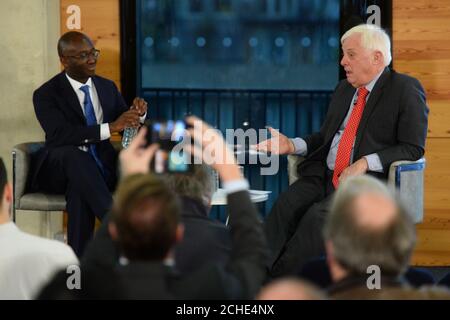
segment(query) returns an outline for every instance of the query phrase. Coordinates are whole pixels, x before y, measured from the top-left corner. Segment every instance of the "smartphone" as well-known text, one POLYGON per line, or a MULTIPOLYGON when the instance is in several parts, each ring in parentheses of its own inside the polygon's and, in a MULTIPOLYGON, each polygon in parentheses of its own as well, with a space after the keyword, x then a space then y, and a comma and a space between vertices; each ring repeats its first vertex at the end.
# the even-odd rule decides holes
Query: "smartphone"
POLYGON ((157 143, 159 144, 159 148, 156 152, 154 157, 150 165, 150 170, 155 173, 159 174, 168 173, 188 173, 192 171, 192 159, 189 153, 185 151, 188 141, 186 134, 187 124, 182 120, 170 120, 166 121, 153 121, 149 123, 146 138, 148 144, 157 143))

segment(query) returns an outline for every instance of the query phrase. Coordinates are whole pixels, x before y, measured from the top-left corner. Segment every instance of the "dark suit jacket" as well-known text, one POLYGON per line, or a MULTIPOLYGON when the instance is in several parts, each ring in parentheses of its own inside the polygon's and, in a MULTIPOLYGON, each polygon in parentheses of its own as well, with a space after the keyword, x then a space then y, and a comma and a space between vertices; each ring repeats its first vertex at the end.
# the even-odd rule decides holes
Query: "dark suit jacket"
MULTIPOLYGON (((100 141, 100 125, 92 126, 87 126, 78 98, 66 76, 65 72, 61 72, 44 84, 34 92, 33 97, 34 108, 38 120, 45 133, 45 148, 39 151, 33 160, 34 165, 32 169, 33 174, 32 181, 34 182, 39 170, 46 158, 49 151, 53 148, 64 146, 80 146, 92 143, 96 143, 99 157, 106 168, 110 173, 115 173, 116 169, 116 152, 111 144, 109 140, 100 141)), ((126 104, 114 83, 110 80, 95 75, 92 79, 95 86, 103 112, 103 123, 109 123, 114 121, 124 112, 129 109, 126 104)))
POLYGON ((205 264, 213 262, 222 265, 226 265, 228 261, 231 249, 231 240, 228 227, 218 221, 209 219, 207 209, 201 202, 183 196, 182 201, 182 212, 181 219, 184 226, 184 233, 183 240, 175 247, 175 253, 176 269, 182 274, 189 273, 198 269, 205 264))
POLYGON ((448 289, 429 285, 418 288, 412 287, 401 278, 385 277, 381 277, 380 282, 380 289, 368 289, 367 284, 368 275, 364 275, 362 276, 350 276, 334 284, 328 289, 328 293, 331 299, 342 300, 450 300, 450 292, 448 289))
MULTIPOLYGON (((417 160, 423 156, 427 131, 429 109, 426 104, 425 92, 418 80, 386 68, 376 83, 365 106, 355 141, 353 158, 353 162, 366 155, 377 153, 380 158, 384 172, 383 174, 368 172, 380 178, 387 178, 389 167, 392 162, 400 160, 417 160)), ((350 104, 356 89, 350 85, 347 80, 342 80, 336 88, 331 99, 327 115, 320 131, 305 138, 308 150, 308 155, 298 168, 299 176, 323 176, 326 169, 326 158, 330 148, 332 140, 349 110, 350 104)))
MULTIPOLYGON (((226 265, 230 256, 231 248, 231 240, 228 227, 219 222, 209 218, 206 207, 197 201, 187 197, 182 197, 182 207, 181 220, 184 226, 184 234, 182 242, 176 245, 175 252, 176 270, 181 274, 189 273, 198 269, 205 264, 210 263, 215 263, 221 265, 226 265)), ((108 231, 109 214, 105 219, 105 221, 95 235, 95 240, 89 244, 82 258, 82 265, 91 266, 101 266, 109 268, 114 268, 119 258, 120 254, 119 249, 113 241, 108 231)))
MULTIPOLYGON (((66 284, 68 275, 63 271, 44 289, 40 296, 41 299, 56 299, 109 298, 160 299, 180 298, 189 299, 233 299, 254 298, 266 276, 265 263, 267 258, 266 243, 261 223, 258 219, 256 211, 247 191, 241 191, 228 195, 228 202, 232 248, 229 261, 226 265, 211 263, 204 266, 188 275, 179 276, 174 269, 164 266, 162 262, 132 262, 126 266, 117 266, 114 270, 107 264, 88 264, 82 261, 81 290, 68 290, 66 284), (108 292, 102 288, 109 287, 108 292)), ((97 237, 93 242, 97 241, 97 237)))

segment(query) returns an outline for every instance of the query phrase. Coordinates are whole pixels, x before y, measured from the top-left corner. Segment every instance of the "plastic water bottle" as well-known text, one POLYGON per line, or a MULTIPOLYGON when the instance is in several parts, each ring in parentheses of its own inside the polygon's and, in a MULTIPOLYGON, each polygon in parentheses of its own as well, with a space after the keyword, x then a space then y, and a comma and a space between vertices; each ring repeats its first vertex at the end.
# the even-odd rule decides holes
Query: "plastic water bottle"
POLYGON ((129 145, 136 135, 138 131, 138 129, 134 127, 126 127, 123 134, 122 141, 122 147, 126 149, 129 145))

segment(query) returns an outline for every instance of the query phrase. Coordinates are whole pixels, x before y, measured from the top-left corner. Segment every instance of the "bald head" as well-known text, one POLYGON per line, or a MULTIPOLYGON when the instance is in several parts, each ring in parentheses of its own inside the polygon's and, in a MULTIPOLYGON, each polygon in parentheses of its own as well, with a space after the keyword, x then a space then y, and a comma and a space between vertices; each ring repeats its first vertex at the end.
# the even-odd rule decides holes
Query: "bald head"
POLYGON ((384 273, 396 276, 401 274, 406 268, 409 263, 410 256, 415 244, 415 229, 411 218, 403 209, 387 186, 378 180, 369 176, 359 176, 346 179, 339 187, 334 196, 329 215, 324 228, 324 236, 327 246, 327 252, 329 260, 337 262, 347 273, 366 274, 368 266, 375 265, 379 266, 384 273))
POLYGON ((319 289, 308 283, 294 278, 285 278, 273 282, 264 287, 260 292, 257 297, 258 300, 321 300, 326 299, 324 295, 319 289))
POLYGON ((356 224, 364 228, 375 230, 381 230, 389 227, 398 213, 397 205, 391 197, 381 193, 373 192, 367 192, 369 193, 364 193, 356 197, 353 201, 353 207, 352 211, 356 224))

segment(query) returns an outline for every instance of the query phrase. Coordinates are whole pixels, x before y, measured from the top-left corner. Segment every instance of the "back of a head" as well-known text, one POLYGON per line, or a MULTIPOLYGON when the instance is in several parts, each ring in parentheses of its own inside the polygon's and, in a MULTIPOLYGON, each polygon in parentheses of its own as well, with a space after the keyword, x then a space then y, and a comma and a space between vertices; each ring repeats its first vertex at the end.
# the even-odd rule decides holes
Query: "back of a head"
POLYGON ((191 173, 186 174, 184 173, 173 173, 167 174, 164 178, 167 184, 177 195, 191 198, 196 200, 207 206, 209 206, 213 192, 213 177, 210 168, 204 164, 195 164, 191 173))
POLYGON ((117 231, 118 242, 123 254, 131 261, 159 261, 165 258, 175 242, 180 210, 178 198, 167 186, 162 180, 153 175, 147 174, 136 174, 125 178, 119 185, 114 197, 113 214, 113 223, 115 224, 117 231))
POLYGON ((5 166, 2 158, 0 158, 0 205, 1 207, 3 203, 3 196, 7 182, 7 174, 5 166))
POLYGON ((384 61, 384 65, 387 66, 391 63, 392 59, 391 48, 391 42, 389 37, 387 33, 381 28, 376 25, 370 24, 361 24, 354 27, 347 31, 341 38, 341 44, 349 37, 355 34, 361 34, 361 45, 365 48, 371 50, 376 50, 380 51, 383 55, 384 61))
POLYGON ((325 224, 324 233, 325 240, 332 243, 333 249, 333 255, 337 262, 351 274, 367 274, 367 268, 372 265, 379 266, 383 275, 398 276, 406 270, 415 244, 415 229, 412 220, 409 216, 397 202, 387 187, 381 182, 369 176, 350 177, 341 184, 336 192, 331 207, 330 214, 325 224))
POLYGON ((263 287, 257 297, 258 300, 323 300, 327 297, 317 288, 311 284, 296 278, 285 278, 283 279, 276 280, 263 287))

